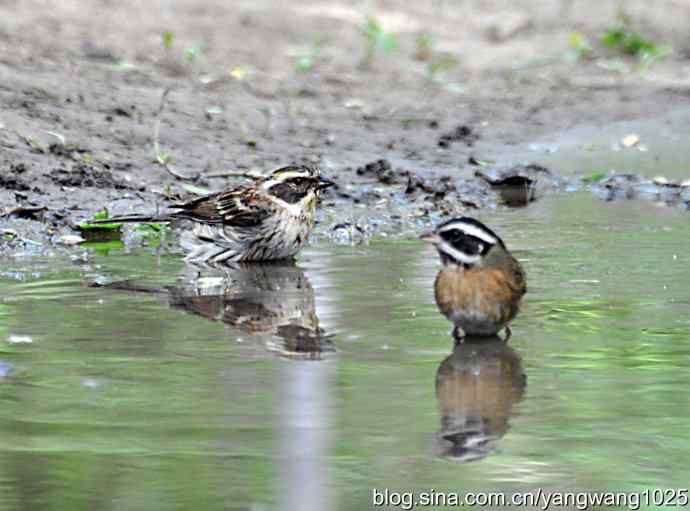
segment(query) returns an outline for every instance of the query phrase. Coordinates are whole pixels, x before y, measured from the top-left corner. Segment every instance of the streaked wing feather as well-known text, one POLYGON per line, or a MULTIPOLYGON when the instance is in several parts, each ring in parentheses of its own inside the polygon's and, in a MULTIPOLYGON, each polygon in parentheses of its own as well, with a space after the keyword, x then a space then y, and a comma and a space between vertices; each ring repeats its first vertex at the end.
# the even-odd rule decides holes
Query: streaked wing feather
POLYGON ((238 227, 254 227, 260 225, 270 214, 267 201, 244 187, 232 191, 222 192, 198 198, 186 203, 171 206, 180 210, 174 214, 180 218, 185 218, 208 224, 221 224, 238 227))

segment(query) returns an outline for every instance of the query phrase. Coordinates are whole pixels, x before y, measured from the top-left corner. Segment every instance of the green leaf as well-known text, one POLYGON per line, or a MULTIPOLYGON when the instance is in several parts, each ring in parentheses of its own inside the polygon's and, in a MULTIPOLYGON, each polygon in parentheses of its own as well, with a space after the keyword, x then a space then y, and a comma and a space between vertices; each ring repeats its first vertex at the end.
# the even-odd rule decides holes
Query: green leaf
POLYGON ((652 53, 647 52, 643 51, 639 57, 639 63, 636 69, 641 73, 646 72, 651 65, 659 61, 664 59, 669 56, 672 52, 671 46, 663 46, 658 48, 656 52, 652 53))
POLYGON ((370 39, 376 41, 380 36, 383 31, 380 24, 377 19, 373 17, 369 17, 367 20, 364 31, 366 36, 370 39))
POLYGON ((184 51, 184 55, 187 61, 192 61, 194 60, 201 54, 202 50, 200 46, 196 46, 194 47, 186 48, 184 51))
POLYGON ((310 55, 305 55, 298 58, 295 64, 295 70, 300 73, 305 73, 313 69, 314 65, 314 59, 310 55))
POLYGON ((602 171, 595 171, 588 176, 582 178, 583 181, 593 183, 598 182, 605 178, 606 177, 606 173, 602 171))
POLYGON ((369 17, 363 30, 363 32, 367 40, 367 50, 370 54, 374 52, 376 48, 381 48, 384 52, 389 53, 396 49, 398 45, 397 39, 394 34, 385 32, 377 19, 373 17, 369 17))
POLYGON ((397 39, 394 34, 385 33, 379 40, 379 45, 383 50, 384 52, 389 53, 393 52, 398 46, 397 39))
POLYGON ((427 33, 422 33, 417 39, 417 44, 418 50, 431 51, 434 43, 433 36, 427 33))
MULTIPOLYGON (((93 224, 87 222, 77 225, 77 227, 80 231, 111 231, 120 230, 123 224, 121 223, 93 224)), ((94 220, 105 220, 109 218, 109 213, 106 207, 103 210, 99 211, 94 214, 94 220)))
POLYGON ((457 60, 451 55, 443 55, 437 58, 436 58, 427 64, 427 75, 429 79, 434 80, 438 74, 446 72, 451 70, 457 66, 457 60))
POLYGON ((174 43, 174 34, 170 31, 165 31, 162 35, 162 39, 163 45, 165 49, 170 50, 172 47, 174 43))
POLYGON ((622 44, 626 36, 626 32, 625 28, 620 25, 616 25, 608 28, 602 37, 602 45, 612 48, 616 47, 622 44))
POLYGON ((165 165, 171 162, 172 158, 170 154, 163 152, 159 152, 156 156, 154 163, 158 163, 160 165, 165 165))
POLYGON ((85 231, 92 230, 117 230, 121 228, 123 224, 121 223, 94 224, 86 223, 82 223, 77 226, 79 230, 85 231))
POLYGON ((574 53, 575 60, 580 60, 578 59, 589 57, 592 52, 592 47, 587 37, 579 32, 572 32, 569 37, 569 44, 572 49, 574 53))

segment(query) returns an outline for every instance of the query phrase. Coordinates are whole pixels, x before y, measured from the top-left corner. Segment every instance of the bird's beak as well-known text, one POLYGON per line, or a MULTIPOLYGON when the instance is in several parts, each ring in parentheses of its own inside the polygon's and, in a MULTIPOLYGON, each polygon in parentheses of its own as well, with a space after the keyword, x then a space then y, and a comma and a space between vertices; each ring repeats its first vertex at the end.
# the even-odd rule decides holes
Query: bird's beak
POLYGON ((335 182, 329 180, 322 177, 317 178, 316 189, 318 190, 322 190, 331 187, 335 185, 335 182))
POLYGON ((418 238, 421 240, 428 243, 436 244, 440 243, 441 239, 439 235, 437 233, 433 232, 428 232, 423 234, 418 238))

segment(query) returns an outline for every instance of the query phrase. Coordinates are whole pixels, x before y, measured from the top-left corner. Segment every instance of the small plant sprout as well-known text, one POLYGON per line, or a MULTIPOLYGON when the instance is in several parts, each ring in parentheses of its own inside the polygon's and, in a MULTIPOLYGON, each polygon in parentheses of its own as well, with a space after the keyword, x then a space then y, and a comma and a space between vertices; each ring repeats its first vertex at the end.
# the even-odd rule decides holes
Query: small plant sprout
POLYGON ((428 33, 422 33, 417 37, 416 42, 416 48, 414 56, 415 60, 426 61, 431 60, 432 56, 433 56, 434 40, 432 35, 428 33))
POLYGON ((370 16, 362 29, 362 33, 365 40, 365 54, 362 63, 363 66, 368 67, 370 66, 377 52, 380 50, 387 54, 392 53, 398 46, 397 39, 394 34, 386 32, 376 17, 370 16))
POLYGON ((295 62, 295 71, 299 73, 304 73, 308 72, 312 70, 314 66, 314 59, 313 55, 306 54, 298 57, 295 62))
POLYGON ((184 56, 186 61, 191 62, 195 60, 201 55, 202 51, 202 47, 200 46, 194 46, 192 47, 186 48, 184 51, 184 56))
POLYGON ((449 54, 435 54, 426 66, 426 76, 428 80, 433 82, 438 80, 441 75, 450 71, 456 67, 458 63, 456 58, 449 54))
POLYGON ((312 41, 312 43, 306 48, 296 51, 291 54, 295 60, 294 65, 295 72, 300 73, 307 73, 313 70, 317 63, 324 40, 320 36, 312 41))
POLYGON ((237 66, 230 70, 230 76, 239 81, 244 80, 247 76, 248 72, 245 68, 237 66))
POLYGON ((171 64, 180 65, 190 65, 196 61, 201 55, 203 51, 202 45, 198 45, 187 47, 182 50, 181 54, 177 51, 173 51, 176 43, 176 37, 172 31, 164 31, 161 36, 162 43, 166 58, 171 64))
POLYGON ((417 37, 416 44, 416 51, 414 55, 415 59, 426 62, 425 71, 425 77, 431 82, 438 81, 441 75, 455 68, 458 63, 457 58, 448 53, 435 51, 435 42, 431 34, 427 33, 423 33, 417 37))
POLYGON ((636 67, 637 71, 641 74, 645 74, 649 69, 652 65, 659 61, 664 59, 672 54, 672 47, 665 45, 657 48, 655 52, 651 53, 647 52, 643 52, 640 56, 639 61, 636 67))
POLYGON ((630 17, 623 13, 619 13, 617 21, 606 30, 601 39, 603 45, 618 52, 619 54, 632 56, 637 58, 638 62, 635 68, 638 72, 643 73, 647 71, 651 65, 665 58, 673 52, 670 46, 663 45, 659 45, 652 40, 645 37, 633 28, 630 17))
POLYGON ((574 62, 591 59, 593 55, 593 48, 588 38, 583 34, 579 32, 572 32, 569 37, 569 45, 570 49, 566 56, 567 59, 574 62))
POLYGON ((152 162, 164 166, 165 166, 172 162, 172 156, 169 154, 159 149, 156 152, 154 161, 152 162))

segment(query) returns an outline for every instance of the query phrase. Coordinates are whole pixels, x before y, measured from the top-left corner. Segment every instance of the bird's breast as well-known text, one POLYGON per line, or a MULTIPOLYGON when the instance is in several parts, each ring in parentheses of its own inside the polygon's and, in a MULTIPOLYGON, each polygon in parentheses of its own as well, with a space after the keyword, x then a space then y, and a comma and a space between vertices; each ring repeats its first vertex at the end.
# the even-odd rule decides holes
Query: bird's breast
POLYGON ((499 268, 485 268, 480 267, 471 269, 457 268, 447 268, 440 271, 436 279, 435 288, 436 302, 442 313, 457 324, 469 319, 484 320, 499 323, 509 321, 517 312, 517 308, 521 295, 516 292, 509 273, 499 268))

